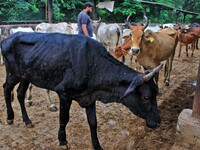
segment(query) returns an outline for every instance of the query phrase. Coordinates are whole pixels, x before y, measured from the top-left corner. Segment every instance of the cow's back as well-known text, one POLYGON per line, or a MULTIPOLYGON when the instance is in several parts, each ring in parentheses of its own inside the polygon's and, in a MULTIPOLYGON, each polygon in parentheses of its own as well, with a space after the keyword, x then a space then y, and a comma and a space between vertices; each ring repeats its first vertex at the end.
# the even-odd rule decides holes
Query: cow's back
POLYGON ((121 27, 117 24, 110 24, 100 23, 100 24, 97 31, 97 40, 99 41, 106 46, 108 46, 109 50, 114 50, 117 45, 121 45, 122 43, 122 31, 121 27))
MULTIPOLYGON (((95 66, 91 65, 95 62, 102 64, 100 62, 107 57, 116 63, 118 63, 116 59, 112 57, 100 43, 88 37, 81 35, 71 35, 56 33, 25 33, 19 32, 12 35, 7 39, 2 42, 2 52, 5 59, 5 64, 8 72, 14 74, 19 78, 27 79, 36 86, 56 91, 56 87, 63 88, 63 85, 68 85, 68 89, 70 86, 77 87, 83 84, 89 73, 95 66)), ((103 66, 100 67, 103 68, 103 66)))
POLYGON ((171 34, 164 32, 158 32, 156 33, 150 30, 146 30, 144 36, 147 40, 148 38, 148 45, 145 40, 141 41, 143 42, 141 49, 141 53, 142 54, 138 55, 138 60, 142 66, 146 67, 147 68, 153 68, 159 64, 160 62, 165 60, 169 58, 170 56, 175 54, 175 50, 178 40, 177 34, 171 34), (144 60, 146 61, 143 61, 144 60))
MULTIPOLYGON (((149 42, 148 47, 152 47, 151 48, 153 52, 154 49, 159 51, 162 55, 163 54, 166 52, 172 53, 171 52, 176 44, 177 44, 177 34, 175 32, 172 34, 165 32, 159 32, 155 33, 152 31, 148 30, 145 32, 145 36, 149 39, 149 38, 153 38, 154 40, 149 42)), ((152 53, 156 54, 155 51, 152 53)))

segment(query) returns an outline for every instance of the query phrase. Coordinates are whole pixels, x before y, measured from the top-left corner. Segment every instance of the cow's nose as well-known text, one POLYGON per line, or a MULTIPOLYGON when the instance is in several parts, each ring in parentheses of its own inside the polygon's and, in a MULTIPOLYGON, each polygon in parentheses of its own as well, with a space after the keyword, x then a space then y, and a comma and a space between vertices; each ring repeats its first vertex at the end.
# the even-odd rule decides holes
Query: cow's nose
POLYGON ((139 50, 141 49, 137 48, 131 48, 130 52, 132 55, 135 54, 139 53, 139 50))

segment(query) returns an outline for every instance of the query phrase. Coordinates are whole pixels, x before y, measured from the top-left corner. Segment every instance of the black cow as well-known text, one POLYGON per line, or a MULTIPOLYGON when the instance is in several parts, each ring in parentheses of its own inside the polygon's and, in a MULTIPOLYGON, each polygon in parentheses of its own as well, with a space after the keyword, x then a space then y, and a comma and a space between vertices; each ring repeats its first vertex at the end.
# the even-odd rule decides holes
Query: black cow
POLYGON ((16 93, 21 107, 23 120, 29 128, 32 124, 32 123, 27 114, 24 104, 24 99, 29 83, 31 83, 39 87, 54 91, 58 94, 60 101, 60 125, 58 134, 58 138, 61 146, 67 145, 66 134, 66 126, 69 120, 69 112, 72 101, 73 100, 77 101, 81 107, 86 108, 87 117, 90 128, 93 147, 96 150, 102 149, 97 136, 97 125, 95 101, 99 100, 104 103, 109 103, 114 102, 121 103, 127 107, 136 115, 146 120, 147 127, 154 128, 159 127, 160 123, 160 117, 158 109, 156 95, 157 97, 158 88, 152 77, 161 67, 161 65, 148 74, 139 73, 120 62, 110 55, 102 44, 92 39, 82 35, 69 35, 57 33, 26 33, 20 32, 12 35, 8 38, 2 41, 2 51, 5 62, 6 70, 6 80, 3 86, 5 99, 7 108, 7 120, 8 124, 12 124, 14 119, 14 113, 11 104, 11 92, 16 84, 20 83, 16 93))

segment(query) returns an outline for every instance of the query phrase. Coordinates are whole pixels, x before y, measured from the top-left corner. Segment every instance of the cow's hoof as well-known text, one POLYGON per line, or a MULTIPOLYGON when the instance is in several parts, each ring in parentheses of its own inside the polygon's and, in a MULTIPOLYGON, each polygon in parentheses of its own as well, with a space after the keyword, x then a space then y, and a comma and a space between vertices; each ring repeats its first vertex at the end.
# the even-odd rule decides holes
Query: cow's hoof
POLYGON ((48 109, 52 112, 55 112, 59 109, 55 106, 51 107, 48 109))
POLYGON ((32 101, 31 102, 27 102, 26 105, 28 107, 29 107, 34 105, 32 101))
POLYGON ((69 149, 68 145, 60 145, 60 148, 65 150, 69 150, 69 149))
POLYGON ((169 86, 169 81, 165 81, 165 86, 169 86))
POLYGON ((59 145, 61 149, 69 150, 69 148, 67 142, 66 141, 64 142, 60 142, 60 144, 59 145))
POLYGON ((101 148, 94 148, 94 150, 103 150, 103 148, 99 147, 101 148))
POLYGON ((28 121, 24 121, 26 125, 27 128, 33 128, 34 126, 34 125, 31 120, 26 120, 28 121))
POLYGON ((13 124, 13 120, 14 121, 12 118, 11 120, 7 120, 7 122, 9 125, 13 124))
POLYGON ((28 128, 33 128, 35 126, 33 125, 35 124, 31 123, 25 126, 28 128))

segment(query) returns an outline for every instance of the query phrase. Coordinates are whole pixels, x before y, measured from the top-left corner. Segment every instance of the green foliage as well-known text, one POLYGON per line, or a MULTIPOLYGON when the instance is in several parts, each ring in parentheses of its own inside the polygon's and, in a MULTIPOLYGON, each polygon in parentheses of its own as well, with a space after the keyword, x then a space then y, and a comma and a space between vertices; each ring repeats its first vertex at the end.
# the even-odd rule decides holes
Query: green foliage
POLYGON ((40 9, 45 7, 45 0, 29 0, 28 2, 24 0, 6 0, 2 3, 0 4, 4 7, 0 7, 0 14, 2 14, 0 17, 0 21, 15 21, 30 20, 30 18, 33 20, 42 19, 45 17, 39 13, 44 12, 44 10, 40 9))
MULTIPOLYGON (((168 10, 161 10, 160 15, 160 20, 158 20, 158 12, 157 7, 147 6, 149 5, 143 5, 137 0, 116 0, 115 3, 113 12, 109 12, 108 10, 104 9, 93 9, 93 14, 91 14, 91 18, 98 17, 100 16, 102 19, 102 21, 109 22, 124 22, 128 15, 132 14, 130 19, 135 22, 142 21, 143 18, 144 8, 151 23, 166 23, 171 22, 175 23, 176 15, 176 11, 168 10)), ((1 0, 0 5, 0 21, 13 21, 34 20, 46 20, 45 15, 46 17, 46 0, 1 0)), ((53 4, 53 21, 56 22, 66 21, 67 22, 76 22, 78 13, 83 9, 83 5, 87 0, 52 0, 53 4)), ((148 1, 162 3, 169 6, 189 11, 200 12, 200 0, 150 0, 148 1)), ((200 22, 200 15, 191 15, 187 14, 185 18, 186 23, 193 22, 200 22)), ((181 12, 178 17, 178 23, 184 23, 184 16, 181 12)), ((99 4, 97 3, 101 2, 106 0, 91 0, 95 4, 99 4)))

